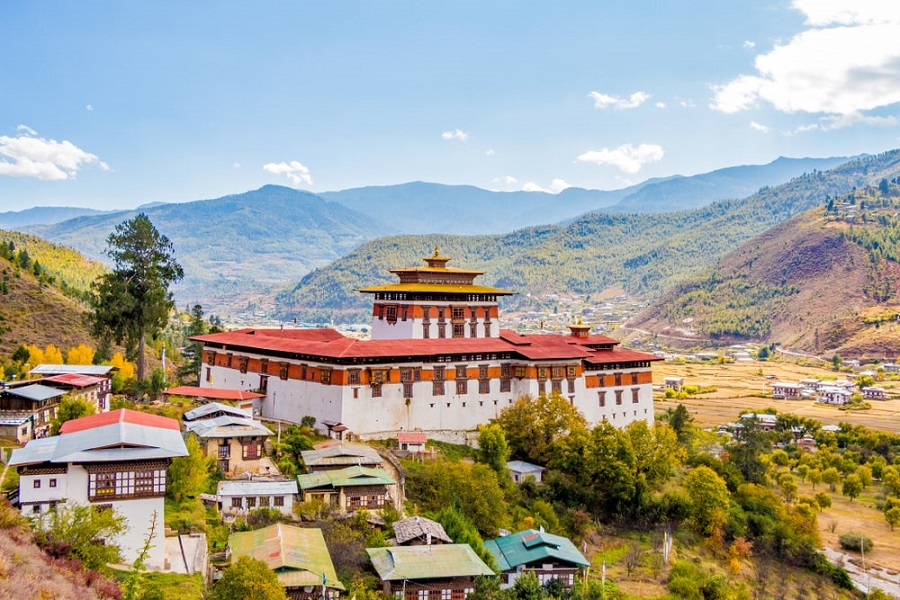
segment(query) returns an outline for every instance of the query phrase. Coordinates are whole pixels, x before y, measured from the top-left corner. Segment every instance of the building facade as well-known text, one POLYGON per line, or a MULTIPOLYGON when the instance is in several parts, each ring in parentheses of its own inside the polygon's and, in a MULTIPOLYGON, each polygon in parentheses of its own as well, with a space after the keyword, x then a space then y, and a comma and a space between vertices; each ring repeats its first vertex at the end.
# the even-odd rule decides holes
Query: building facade
POLYGON ((448 432, 472 430, 496 416, 520 396, 558 393, 571 401, 593 425, 605 419, 620 427, 637 420, 654 421, 651 364, 659 356, 618 348, 618 340, 590 333, 589 325, 570 325, 570 335, 524 335, 499 327, 498 299, 512 292, 474 284, 481 272, 447 267, 448 259, 435 251, 423 267, 393 270, 400 282, 360 290, 374 295, 372 340, 350 339, 331 329, 246 329, 191 338, 204 344, 201 386, 256 391, 264 395, 259 407, 264 417, 299 422, 306 415, 343 426, 360 437, 390 437, 401 431, 448 432))

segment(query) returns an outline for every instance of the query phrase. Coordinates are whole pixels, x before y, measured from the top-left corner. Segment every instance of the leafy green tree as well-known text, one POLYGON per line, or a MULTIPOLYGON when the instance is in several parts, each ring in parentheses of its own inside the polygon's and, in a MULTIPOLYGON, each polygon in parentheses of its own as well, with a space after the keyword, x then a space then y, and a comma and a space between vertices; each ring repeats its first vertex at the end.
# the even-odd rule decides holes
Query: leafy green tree
POLYGON ((849 475, 844 479, 842 489, 842 494, 849 497, 851 502, 862 492, 863 486, 859 476, 854 473, 849 475))
POLYGON ((209 596, 209 600, 287 600, 287 596, 284 588, 279 582, 275 573, 262 561, 246 556, 242 556, 225 570, 222 577, 211 589, 209 596))
POLYGON ((755 419, 742 419, 744 427, 740 437, 728 446, 729 461, 738 467, 747 482, 759 484, 765 483, 766 465, 762 459, 763 455, 769 453, 772 445, 768 434, 756 427, 755 419))
POLYGON ((126 519, 114 510, 100 510, 95 506, 73 503, 59 504, 35 532, 35 541, 52 556, 78 559, 89 570, 106 571, 106 564, 120 562, 120 549, 114 542, 114 538, 126 530, 126 519))
POLYGON ((513 457, 542 465, 546 464, 552 446, 557 440, 571 431, 585 428, 585 419, 571 403, 557 392, 553 392, 548 396, 543 394, 536 398, 528 395, 521 397, 512 405, 505 408, 492 422, 498 424, 503 429, 513 457))
POLYGON ((480 426, 479 443, 479 449, 476 456, 478 461, 491 467, 497 475, 499 482, 504 483, 510 480, 506 464, 509 459, 509 449, 503 429, 497 423, 480 426))
POLYGON ((686 475, 683 483, 685 490, 692 501, 691 514, 691 519, 696 529, 705 536, 713 536, 725 523, 730 503, 730 494, 724 480, 711 468, 702 465, 693 469, 686 475))
POLYGON ((546 597, 544 591, 536 574, 532 571, 523 571, 516 580, 512 588, 509 589, 509 596, 510 600, 542 600, 546 597))
POLYGON ((454 506, 447 506, 436 515, 436 521, 440 523, 453 543, 468 544, 477 555, 493 570, 497 570, 496 562, 493 556, 484 546, 482 538, 471 521, 454 506))
POLYGON ((174 458, 168 472, 167 497, 176 502, 182 502, 190 498, 197 498, 205 489, 208 483, 210 474, 214 464, 212 459, 207 457, 196 436, 191 434, 186 441, 186 445, 188 452, 187 456, 174 458))
POLYGON ((676 433, 678 441, 683 444, 689 443, 692 435, 693 419, 688 410, 684 405, 679 403, 672 413, 669 419, 669 424, 676 433))
POLYGON ((141 213, 117 226, 107 239, 107 254, 113 261, 113 270, 99 278, 93 285, 90 299, 91 311, 89 317, 92 333, 98 339, 111 339, 125 346, 130 359, 137 360, 137 374, 139 381, 145 378, 145 349, 147 336, 154 336, 166 325, 168 315, 174 305, 169 285, 183 278, 182 268, 175 259, 173 246, 166 236, 160 234, 145 214, 141 213))
POLYGON ((500 589, 500 582, 497 577, 479 576, 475 578, 474 587, 474 591, 469 593, 466 597, 466 600, 507 600, 506 594, 500 589))
POLYGON ((12 354, 11 359, 15 362, 21 365, 27 363, 30 358, 30 352, 24 345, 20 345, 12 354))
POLYGON ((313 440, 309 433, 309 429, 301 426, 291 425, 286 431, 282 432, 280 444, 277 449, 277 453, 280 458, 279 463, 279 469, 285 474, 291 476, 304 471, 305 467, 302 457, 302 451, 313 450, 313 440))
POLYGON ((841 478, 840 473, 835 467, 829 467, 822 472, 821 478, 822 482, 828 484, 831 492, 835 492, 837 485, 840 481, 841 478))
POLYGON ((67 421, 94 414, 96 411, 93 405, 83 398, 67 395, 62 398, 57 409, 56 414, 51 423, 50 435, 58 435, 62 425, 67 421))
POLYGON ((892 532, 896 525, 900 524, 900 507, 895 506, 885 511, 885 518, 891 529, 892 532))
MULTIPOLYGON (((179 372, 179 377, 186 382, 198 382, 202 364, 202 350, 203 346, 202 342, 187 341, 182 355, 184 360, 179 372)), ((204 318, 203 310, 201 304, 195 304, 190 311, 190 320, 187 326, 185 333, 186 338, 202 335, 208 333, 208 325, 204 318)))

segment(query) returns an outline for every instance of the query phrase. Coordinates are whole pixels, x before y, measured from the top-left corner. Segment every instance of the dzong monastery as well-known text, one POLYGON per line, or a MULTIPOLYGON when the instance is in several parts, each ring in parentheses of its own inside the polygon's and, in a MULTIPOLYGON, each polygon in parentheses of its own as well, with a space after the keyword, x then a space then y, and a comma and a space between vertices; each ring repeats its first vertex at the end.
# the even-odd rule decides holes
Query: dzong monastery
POLYGON ((476 429, 522 396, 558 393, 575 405, 592 425, 604 420, 621 427, 638 420, 654 421, 651 363, 659 358, 651 354, 619 348, 617 339, 590 334, 590 325, 570 324, 570 335, 544 334, 524 335, 499 327, 498 299, 513 292, 474 283, 482 272, 446 266, 450 259, 435 251, 424 266, 392 270, 400 282, 361 289, 374 297, 370 340, 351 339, 332 329, 247 329, 192 337, 204 345, 200 386, 260 392, 263 396, 255 407, 263 417, 298 422, 307 414, 331 429, 362 438, 388 437, 402 431, 420 430, 434 434, 449 434, 476 429))

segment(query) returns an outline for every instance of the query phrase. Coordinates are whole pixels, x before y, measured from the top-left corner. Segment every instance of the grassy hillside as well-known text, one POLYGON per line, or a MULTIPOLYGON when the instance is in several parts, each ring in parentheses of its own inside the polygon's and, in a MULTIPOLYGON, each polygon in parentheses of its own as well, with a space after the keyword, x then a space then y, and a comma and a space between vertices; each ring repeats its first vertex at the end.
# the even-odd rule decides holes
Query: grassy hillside
POLYGON ((450 264, 485 270, 484 283, 516 291, 519 295, 503 302, 527 306, 529 293, 543 294, 561 292, 594 293, 614 285, 622 285, 629 293, 647 298, 656 297, 680 281, 715 263, 719 257, 770 228, 814 206, 827 204, 828 199, 900 174, 900 149, 854 161, 828 171, 816 171, 774 188, 765 188, 745 199, 718 202, 697 210, 654 214, 590 214, 565 225, 536 227, 496 236, 403 236, 382 238, 367 243, 345 257, 304 277, 295 287, 278 296, 283 317, 305 320, 350 320, 362 318, 368 300, 355 291, 361 287, 394 280, 388 269, 416 265, 437 244, 443 253, 456 259, 450 264))
POLYGON ((837 352, 846 355, 896 356, 900 349, 900 327, 895 325, 900 308, 900 218, 897 211, 900 206, 900 178, 891 183, 862 188, 806 212, 774 228, 723 257, 711 270, 674 288, 655 305, 632 320, 631 326, 658 333, 706 337, 722 340, 751 339, 778 343, 817 354, 837 352))

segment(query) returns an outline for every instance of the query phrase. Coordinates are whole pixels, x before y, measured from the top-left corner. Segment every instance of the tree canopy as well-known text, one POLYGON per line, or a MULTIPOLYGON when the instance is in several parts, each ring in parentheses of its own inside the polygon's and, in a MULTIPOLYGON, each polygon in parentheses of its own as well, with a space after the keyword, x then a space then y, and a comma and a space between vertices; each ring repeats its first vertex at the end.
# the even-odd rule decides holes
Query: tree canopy
POLYGON ((107 253, 114 263, 113 270, 99 278, 92 287, 90 322, 92 334, 99 340, 111 340, 124 345, 130 359, 137 359, 138 379, 143 380, 145 375, 145 363, 144 358, 146 337, 155 335, 165 326, 168 315, 175 304, 168 286, 184 277, 182 269, 174 257, 174 249, 169 239, 157 230, 146 215, 142 213, 117 226, 107 239, 107 253))

